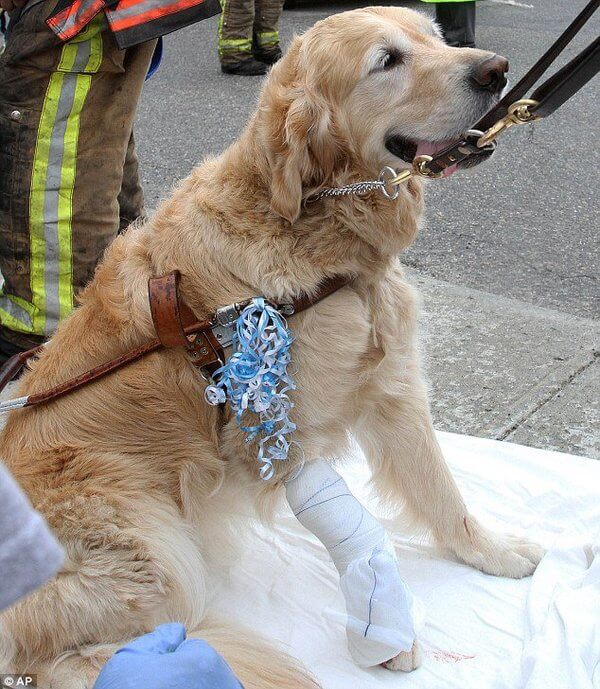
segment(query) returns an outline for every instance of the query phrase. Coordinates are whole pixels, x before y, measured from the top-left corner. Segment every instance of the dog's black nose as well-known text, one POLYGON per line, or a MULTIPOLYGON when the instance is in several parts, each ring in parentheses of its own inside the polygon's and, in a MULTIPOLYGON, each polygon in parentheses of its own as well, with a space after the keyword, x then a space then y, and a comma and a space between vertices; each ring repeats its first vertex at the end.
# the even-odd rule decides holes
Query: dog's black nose
POLYGON ((508 71, 509 65, 508 61, 503 57, 496 55, 473 66, 471 75, 475 88, 493 93, 499 93, 506 86, 507 82, 505 75, 508 71))

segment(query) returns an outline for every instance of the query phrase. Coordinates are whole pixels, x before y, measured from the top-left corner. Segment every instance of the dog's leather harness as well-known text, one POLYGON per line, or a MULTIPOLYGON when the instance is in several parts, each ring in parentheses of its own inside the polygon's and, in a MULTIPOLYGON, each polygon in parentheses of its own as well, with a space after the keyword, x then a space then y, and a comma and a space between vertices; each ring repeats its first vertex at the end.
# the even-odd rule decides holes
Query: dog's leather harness
MULTIPOLYGON (((150 279, 148 285, 150 309, 157 337, 122 355, 42 392, 0 403, 0 412, 47 403, 79 389, 160 349, 182 347, 190 363, 209 381, 211 374, 225 362, 224 348, 231 343, 233 329, 238 316, 249 301, 237 303, 218 309, 208 320, 198 320, 194 313, 181 299, 179 291, 180 274, 177 270, 164 276, 150 279)), ((336 276, 325 280, 314 294, 304 294, 291 302, 276 305, 283 315, 290 316, 309 308, 349 283, 350 279, 336 276)), ((0 371, 0 391, 14 378, 28 360, 42 352, 44 345, 10 357, 0 371)))

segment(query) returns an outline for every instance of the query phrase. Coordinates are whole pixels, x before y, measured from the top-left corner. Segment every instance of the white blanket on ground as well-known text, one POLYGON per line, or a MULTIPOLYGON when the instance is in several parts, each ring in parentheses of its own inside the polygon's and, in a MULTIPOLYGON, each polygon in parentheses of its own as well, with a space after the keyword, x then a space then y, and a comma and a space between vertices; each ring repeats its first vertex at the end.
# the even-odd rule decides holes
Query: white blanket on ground
MULTIPOLYGON (((254 523, 241 559, 222 582, 213 609, 279 641, 314 673, 326 689, 532 689, 600 689, 600 463, 592 460, 483 439, 439 433, 442 448, 471 511, 487 525, 503 531, 526 534, 550 549, 532 578, 518 581, 488 576, 459 563, 443 558, 424 543, 391 529, 403 578, 428 609, 421 640, 424 651, 424 666, 408 676, 380 668, 363 671, 353 663, 347 650, 337 573, 323 546, 284 508, 273 529, 254 523)), ((365 486, 369 473, 359 454, 342 472, 354 491, 375 514, 379 513, 365 486)))

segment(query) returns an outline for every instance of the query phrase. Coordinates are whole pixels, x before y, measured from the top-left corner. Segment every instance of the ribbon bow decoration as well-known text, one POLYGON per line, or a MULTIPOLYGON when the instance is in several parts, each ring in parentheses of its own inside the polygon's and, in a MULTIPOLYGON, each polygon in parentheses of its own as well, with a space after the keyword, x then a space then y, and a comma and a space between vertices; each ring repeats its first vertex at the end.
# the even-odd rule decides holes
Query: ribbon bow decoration
POLYGON ((260 465, 260 478, 268 480, 276 473, 272 462, 286 460, 292 443, 290 438, 297 426, 289 420, 289 413, 293 406, 286 392, 297 388, 287 369, 291 359, 290 350, 293 338, 282 315, 261 296, 253 299, 238 317, 233 342, 234 351, 225 364, 213 374, 214 383, 205 389, 205 400, 212 405, 228 402, 239 426, 246 435, 247 443, 259 438, 258 459, 260 465), (258 423, 247 425, 246 417, 251 413, 256 414, 258 423))

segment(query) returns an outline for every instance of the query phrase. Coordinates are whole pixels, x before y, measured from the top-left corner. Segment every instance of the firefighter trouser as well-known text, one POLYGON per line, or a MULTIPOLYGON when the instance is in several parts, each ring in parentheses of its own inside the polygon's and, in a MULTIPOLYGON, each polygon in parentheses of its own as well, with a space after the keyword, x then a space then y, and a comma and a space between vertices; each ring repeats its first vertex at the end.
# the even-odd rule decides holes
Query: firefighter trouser
POLYGON ((220 60, 224 64, 234 64, 251 56, 253 50, 258 49, 267 52, 279 45, 279 38, 278 27, 283 5, 283 0, 221 0, 222 10, 219 25, 218 47, 220 60))
POLYGON ((143 201, 132 134, 133 117, 156 41, 119 51, 112 35, 106 28, 104 15, 99 15, 76 38, 62 44, 44 23, 57 0, 31 0, 10 32, 5 51, 0 58, 0 270, 5 281, 0 290, 0 342, 25 348, 43 341, 72 310, 76 293, 90 279, 103 252, 120 229, 143 212, 143 201))

